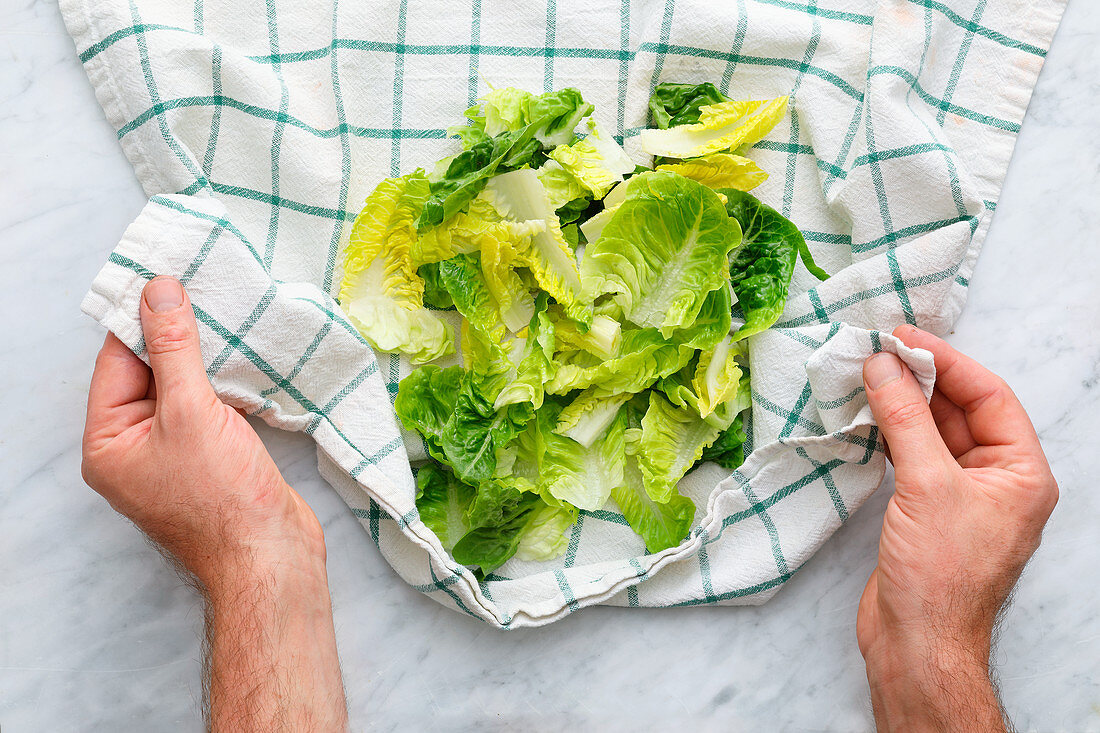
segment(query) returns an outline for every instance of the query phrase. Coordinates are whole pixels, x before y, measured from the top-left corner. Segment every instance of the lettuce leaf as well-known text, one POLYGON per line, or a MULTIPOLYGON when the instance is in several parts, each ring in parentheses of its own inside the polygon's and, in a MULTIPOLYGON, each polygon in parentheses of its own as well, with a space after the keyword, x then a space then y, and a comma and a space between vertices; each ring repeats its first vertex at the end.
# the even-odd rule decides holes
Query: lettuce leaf
POLYGON ((438 262, 433 262, 419 266, 417 272, 424 282, 424 289, 423 302, 426 307, 441 310, 449 309, 454 307, 454 301, 443 285, 439 277, 438 262))
POLYGON ((730 333, 732 325, 732 290, 728 283, 707 295, 694 322, 688 328, 677 330, 673 339, 693 349, 704 350, 711 349, 730 333))
POLYGON ((526 120, 534 129, 534 136, 540 143, 549 148, 567 144, 574 138, 574 131, 578 124, 594 110, 593 106, 583 100, 581 93, 572 87, 556 91, 545 93, 529 101, 526 112, 526 120))
POLYGON ((674 172, 696 181, 713 189, 732 188, 745 191, 751 190, 767 180, 768 174, 749 158, 728 153, 713 153, 697 158, 690 158, 677 163, 668 163, 657 166, 656 170, 674 172))
POLYGON ((701 107, 698 122, 657 130, 650 129, 642 131, 639 138, 643 150, 650 155, 679 159, 694 158, 754 144, 762 139, 782 118, 786 110, 788 98, 784 96, 772 100, 754 101, 728 101, 701 107))
POLYGON ((448 259, 458 254, 466 254, 478 252, 486 238, 497 238, 513 236, 514 225, 503 223, 490 204, 484 198, 479 196, 471 201, 467 211, 457 213, 438 226, 419 232, 410 254, 413 260, 420 264, 437 262, 448 259))
POLYGON ((417 484, 416 506, 421 519, 436 535, 445 549, 450 551, 458 540, 469 530, 466 512, 476 493, 476 488, 458 480, 450 470, 437 464, 429 463, 418 470, 416 478, 417 484))
POLYGON ((611 359, 617 356, 622 342, 621 325, 619 321, 606 315, 598 314, 593 316, 591 325, 586 332, 582 332, 573 321, 557 316, 556 311, 551 311, 551 318, 555 319, 557 344, 563 350, 582 350, 601 359, 611 359))
POLYGON ((732 189, 722 189, 727 198, 726 209, 730 217, 738 221, 743 231, 744 244, 731 259, 730 271, 732 286, 745 317, 745 324, 735 333, 735 338, 740 340, 766 329, 776 322, 784 310, 790 282, 798 253, 803 250, 808 251, 803 237, 795 225, 776 211, 758 200, 750 194, 732 189))
POLYGON ((631 528, 644 540, 648 552, 655 553, 678 545, 688 533, 693 522, 696 508, 690 499, 680 494, 674 489, 665 503, 658 503, 651 498, 644 486, 644 479, 637 462, 640 449, 640 430, 628 430, 626 440, 627 456, 624 469, 624 482, 612 490, 612 497, 619 507, 631 528))
POLYGON ((729 428, 721 433, 715 441, 703 451, 699 462, 713 462, 730 471, 737 469, 744 461, 744 444, 747 438, 743 428, 743 414, 738 414, 729 428))
POLYGON ((570 404, 564 407, 558 417, 557 425, 553 428, 553 432, 572 439, 588 449, 595 441, 608 428, 618 415, 620 407, 632 397, 630 393, 610 394, 597 387, 591 387, 578 393, 570 404))
POLYGON ((699 353, 698 364, 692 382, 692 387, 697 399, 696 406, 700 416, 705 419, 714 413, 724 403, 737 396, 742 374, 737 358, 742 355, 740 350, 727 335, 714 349, 699 353))
POLYGON ((578 511, 575 507, 567 506, 558 507, 546 505, 536 508, 520 540, 516 555, 522 561, 547 561, 563 555, 567 549, 569 541, 565 534, 577 519, 578 511))
POLYGON ((439 461, 447 460, 441 444, 441 433, 454 411, 455 403, 464 375, 464 370, 457 366, 443 368, 433 365, 425 365, 413 371, 400 382, 394 405, 397 416, 407 430, 417 432, 424 440, 429 455, 439 461))
POLYGON ((488 180, 497 174, 518 169, 532 164, 535 156, 541 149, 538 141, 534 139, 535 126, 530 125, 481 140, 453 158, 440 178, 430 182, 430 194, 417 221, 417 229, 424 230, 441 223, 467 208, 472 200, 483 190, 488 180))
POLYGON ((562 235, 559 221, 536 171, 526 168, 492 178, 485 191, 486 198, 503 218, 516 222, 535 221, 542 223, 543 227, 529 237, 515 242, 517 264, 528 267, 542 289, 549 293, 572 319, 586 325, 591 322, 591 307, 583 291, 574 253, 562 235))
POLYGON ((428 197, 428 181, 421 170, 405 176, 383 180, 368 197, 364 207, 353 223, 350 238, 345 250, 344 275, 340 292, 340 301, 351 322, 375 348, 384 351, 399 351, 409 356, 415 364, 430 361, 453 351, 453 335, 446 324, 423 306, 424 282, 417 273, 417 264, 410 255, 417 238, 414 222, 428 197))
POLYGON ((641 392, 659 379, 678 371, 691 360, 695 350, 688 346, 666 341, 656 329, 627 329, 622 332, 622 341, 617 355, 610 359, 602 359, 581 350, 561 352, 557 357, 558 365, 557 371, 546 386, 547 393, 561 395, 573 390, 596 386, 610 394, 641 392))
POLYGON ((677 483, 699 459, 704 448, 716 440, 721 431, 704 420, 693 410, 674 407, 658 390, 649 392, 649 406, 642 420, 638 448, 638 455, 645 491, 652 500, 659 503, 668 503, 675 494, 677 483))
POLYGON ((602 508, 610 496, 612 489, 622 483, 625 457, 624 431, 625 425, 623 419, 615 417, 599 437, 586 447, 572 439, 553 432, 558 416, 555 411, 540 411, 536 421, 540 435, 539 492, 550 505, 568 504, 581 509, 594 510, 602 508))
POLYGON ((594 122, 589 121, 590 135, 567 146, 558 146, 548 155, 570 174, 597 199, 603 198, 615 184, 624 180, 624 176, 633 173, 635 165, 616 142, 609 137, 602 134, 594 122))
POLYGON ((584 200, 586 208, 590 191, 570 172, 554 159, 546 161, 537 171, 538 178, 545 188, 550 207, 556 211, 578 200, 584 200))
POLYGON ((538 95, 514 88, 491 89, 477 104, 466 110, 465 115, 469 121, 468 126, 448 129, 448 134, 460 137, 466 150, 472 149, 487 140, 505 133, 526 129, 542 145, 549 148, 570 143, 576 127, 594 108, 584 101, 579 91, 569 88, 538 95))
POLYGON ((492 345, 499 346, 504 340, 505 327, 499 308, 482 274, 480 265, 475 255, 461 254, 439 263, 438 269, 440 281, 449 294, 455 307, 471 326, 486 336, 492 345))
POLYGON ((461 480, 475 483, 482 482, 497 476, 498 457, 535 416, 531 403, 510 404, 496 411, 494 404, 502 386, 496 375, 482 377, 474 372, 466 371, 456 400, 454 411, 443 428, 439 441, 447 461, 461 480))
POLYGON ((722 95, 712 83, 690 84, 665 82, 657 85, 652 93, 648 104, 652 123, 661 130, 685 124, 693 124, 699 121, 701 107, 732 101, 727 97, 722 95))
POLYGON ((633 177, 624 201, 604 228, 599 239, 586 248, 582 266, 582 276, 587 292, 593 296, 610 295, 621 307, 627 319, 638 326, 657 328, 668 338, 676 329, 690 326, 697 316, 708 293, 722 287, 727 279, 726 264, 729 253, 740 244, 740 234, 736 222, 731 221, 717 195, 705 186, 673 173, 653 172, 633 177))
POLYGON ((516 553, 523 534, 544 503, 538 495, 520 490, 508 481, 494 480, 481 483, 467 513, 468 522, 472 528, 452 548, 452 557, 460 564, 479 567, 481 577, 499 567, 516 553))
POLYGON ((520 403, 530 403, 535 410, 539 409, 543 403, 545 383, 549 381, 556 368, 553 358, 555 347, 555 327, 547 312, 547 296, 540 294, 535 310, 528 327, 521 337, 517 335, 516 344, 521 355, 516 359, 515 374, 497 396, 494 405, 498 409, 506 405, 520 403))

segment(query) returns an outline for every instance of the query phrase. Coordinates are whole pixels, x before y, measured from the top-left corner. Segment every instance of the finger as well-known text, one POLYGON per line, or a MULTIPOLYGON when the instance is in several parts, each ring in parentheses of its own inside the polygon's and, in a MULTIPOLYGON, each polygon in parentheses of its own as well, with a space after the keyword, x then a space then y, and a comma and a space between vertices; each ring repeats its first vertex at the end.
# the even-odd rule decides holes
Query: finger
POLYGON ((894 464, 899 472, 925 466, 932 460, 949 457, 948 453, 917 380, 897 356, 883 351, 865 360, 863 375, 868 402, 885 439, 889 445, 894 464))
POLYGON ((98 355, 89 390, 87 416, 84 435, 85 445, 93 447, 100 442, 110 439, 149 416, 152 406, 144 397, 152 380, 149 368, 127 347, 116 337, 109 332, 98 355))
POLYGON ((161 276, 153 279, 145 287, 141 301, 140 314, 158 402, 171 405, 191 404, 197 399, 212 396, 213 392, 206 375, 199 344, 197 325, 189 298, 176 278, 161 276))
POLYGON ((89 390, 88 407, 89 417, 145 397, 151 381, 151 373, 148 367, 124 344, 112 333, 108 333, 102 347, 97 356, 89 390))
POLYGON ((964 355, 936 336, 910 326, 905 326, 895 330, 894 335, 909 346, 929 350, 934 356, 937 375, 936 387, 948 399, 964 411, 969 431, 978 445, 1039 444, 1034 428, 1016 396, 1004 381, 972 359, 964 355))
POLYGON ((964 411, 944 396, 938 388, 933 393, 929 406, 934 420, 942 438, 951 454, 957 459, 977 445, 970 431, 964 411))

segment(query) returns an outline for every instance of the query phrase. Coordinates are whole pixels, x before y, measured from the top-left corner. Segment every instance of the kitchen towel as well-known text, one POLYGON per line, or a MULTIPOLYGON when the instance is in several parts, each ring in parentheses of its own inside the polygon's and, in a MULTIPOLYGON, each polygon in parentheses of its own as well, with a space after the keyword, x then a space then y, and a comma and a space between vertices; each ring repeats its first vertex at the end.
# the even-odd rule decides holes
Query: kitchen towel
POLYGON ((82 308, 140 354, 145 352, 137 313, 141 287, 156 274, 173 274, 189 287, 209 375, 221 398, 283 429, 308 432, 317 442, 319 464, 402 579, 442 603, 503 628, 546 624, 593 603, 641 606, 759 603, 770 597, 880 484, 885 464, 882 443, 862 393, 861 363, 874 350, 892 350, 909 363, 928 395, 935 376, 929 353, 909 351, 887 333, 903 322, 944 334, 960 313, 1026 107, 1066 0, 548 0, 528 4, 495 0, 323 0, 61 0, 64 18, 103 109, 150 199, 92 284, 82 308), (680 546, 649 555, 614 506, 580 514, 563 557, 547 563, 510 562, 482 581, 453 562, 416 514, 411 460, 420 448, 399 430, 391 405, 407 363, 392 354, 374 353, 343 316, 337 302, 342 244, 365 197, 380 179, 436 162, 460 148, 445 132, 490 84, 540 91, 576 86, 637 162, 647 162, 637 143, 652 86, 661 81, 712 82, 733 98, 791 97, 788 117, 748 154, 773 176, 753 193, 797 223, 830 279, 820 284, 799 265, 785 312, 775 328, 750 338, 752 454, 733 475, 707 463, 680 485, 698 507, 692 532, 680 546))

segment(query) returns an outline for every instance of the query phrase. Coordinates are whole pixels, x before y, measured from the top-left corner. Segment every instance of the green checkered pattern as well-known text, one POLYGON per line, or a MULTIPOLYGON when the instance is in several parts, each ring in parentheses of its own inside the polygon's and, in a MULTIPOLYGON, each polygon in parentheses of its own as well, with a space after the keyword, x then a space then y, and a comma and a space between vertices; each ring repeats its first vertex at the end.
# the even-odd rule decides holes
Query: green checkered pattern
POLYGON ((945 332, 960 312, 1030 94, 1065 0, 614 0, 608 3, 391 0, 378 3, 267 1, 246 6, 226 0, 61 0, 63 14, 96 93, 150 199, 93 283, 82 307, 138 352, 145 351, 137 315, 141 285, 157 273, 173 273, 186 283, 195 305, 209 376, 222 397, 283 429, 304 431, 316 438, 320 467, 403 579, 448 606, 504 628, 545 624, 593 603, 664 607, 719 603, 759 603, 771 596, 875 489, 885 469, 881 443, 863 396, 859 365, 872 351, 893 350, 909 362, 927 392, 935 376, 927 354, 908 351, 884 332, 903 322, 945 332), (391 354, 375 354, 343 317, 337 301, 341 246, 365 197, 380 178, 427 166, 458 149, 445 132, 491 83, 541 91, 575 85, 597 108, 596 116, 640 163, 645 160, 637 144, 651 87, 662 81, 715 81, 723 92, 742 99, 791 95, 790 116, 749 153, 773 176, 755 193, 798 223, 818 260, 834 277, 822 284, 799 267, 779 326, 750 340, 754 406, 747 427, 754 451, 734 475, 708 464, 684 479, 681 488, 699 507, 691 534, 680 547, 649 555, 615 506, 580 514, 563 558, 540 565, 513 560, 481 582, 450 559, 416 514, 411 463, 424 456, 422 442, 398 429, 391 404, 409 364, 391 354))

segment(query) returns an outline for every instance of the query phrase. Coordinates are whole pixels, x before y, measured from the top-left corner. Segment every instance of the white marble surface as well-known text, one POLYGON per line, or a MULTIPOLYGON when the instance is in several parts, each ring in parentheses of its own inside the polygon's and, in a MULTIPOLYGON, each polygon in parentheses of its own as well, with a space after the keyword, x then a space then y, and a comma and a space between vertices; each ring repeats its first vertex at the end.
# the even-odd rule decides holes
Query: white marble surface
MULTIPOLYGON (((81 482, 79 444, 87 382, 103 332, 77 310, 86 287, 144 198, 98 106, 52 1, 4 0, 0 5, 0 309, 4 317, 0 370, 5 376, 0 433, 0 728, 7 731, 120 730, 199 730, 200 603, 134 530, 81 482)), ((389 731, 412 721, 419 730, 652 730, 679 723, 699 729, 864 730, 871 726, 863 668, 854 640, 855 608, 874 555, 890 480, 770 603, 760 608, 653 610, 593 608, 545 629, 504 634, 442 607, 405 586, 381 559, 365 531, 317 473, 310 439, 259 428, 287 478, 315 508, 327 532, 337 632, 354 728, 389 731)), ((1100 473, 1100 366, 1100 206, 1100 81, 1100 6, 1092 0, 1071 0, 1030 109, 965 313, 950 340, 1009 379, 1033 417, 1062 488, 1062 500, 1005 619, 996 659, 1005 705, 1023 730, 1100 730, 1100 583, 1100 503, 1095 485, 1100 473)))

